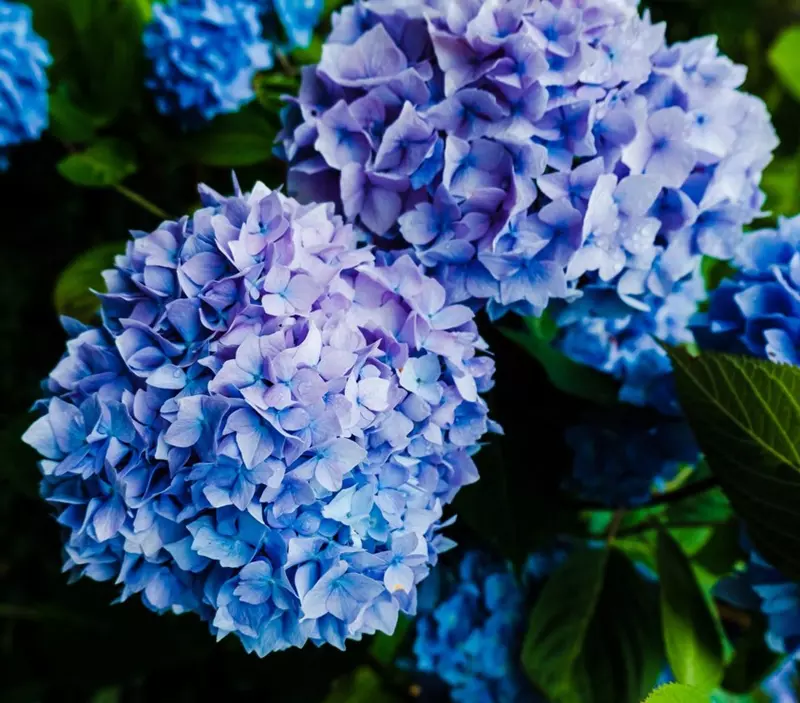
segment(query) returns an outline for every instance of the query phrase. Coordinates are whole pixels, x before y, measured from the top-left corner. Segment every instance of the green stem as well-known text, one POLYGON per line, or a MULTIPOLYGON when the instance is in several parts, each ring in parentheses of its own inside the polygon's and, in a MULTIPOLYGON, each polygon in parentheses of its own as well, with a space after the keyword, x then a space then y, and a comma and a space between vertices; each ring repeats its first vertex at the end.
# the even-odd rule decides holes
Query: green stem
MULTIPOLYGON (((639 507, 645 509, 662 505, 672 504, 683 500, 706 492, 718 486, 717 480, 713 477, 709 477, 691 483, 673 491, 659 495, 653 497, 651 501, 639 507)), ((615 512, 621 508, 617 507, 609 507, 608 505, 586 501, 576 502, 571 504, 581 510, 585 510, 615 512)))
POLYGON ((114 186, 115 190, 122 195, 152 214, 164 220, 170 220, 169 215, 163 210, 142 196, 126 187, 118 184, 114 186))
POLYGON ((712 528, 726 525, 727 521, 680 521, 670 522, 648 521, 617 532, 617 538, 625 537, 634 535, 653 530, 664 529, 697 528, 712 528))

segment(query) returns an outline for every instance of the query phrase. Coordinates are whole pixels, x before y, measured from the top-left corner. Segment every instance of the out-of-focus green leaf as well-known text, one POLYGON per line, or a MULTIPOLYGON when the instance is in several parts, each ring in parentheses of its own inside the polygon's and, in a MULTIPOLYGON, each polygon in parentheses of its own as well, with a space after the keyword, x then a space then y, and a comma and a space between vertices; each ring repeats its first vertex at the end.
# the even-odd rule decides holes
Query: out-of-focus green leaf
POLYGON ((783 84, 796 99, 800 100, 800 25, 793 25, 783 30, 769 49, 768 58, 770 64, 777 74, 783 84))
POLYGON ((761 182, 761 186, 767 196, 766 208, 776 215, 794 215, 800 208, 800 170, 797 157, 784 158, 776 158, 764 171, 761 182))
POLYGON ((333 682, 330 693, 325 699, 323 703, 401 703, 400 698, 386 688, 379 675, 371 667, 364 666, 358 668, 346 676, 333 682))
POLYGON ((251 165, 268 160, 271 156, 277 130, 275 125, 254 110, 243 110, 242 112, 216 117, 208 127, 193 134, 185 139, 184 146, 188 156, 195 162, 210 166, 231 167, 251 165))
POLYGON ((49 98, 50 130, 58 139, 68 143, 83 143, 91 141, 95 136, 95 131, 107 121, 102 116, 98 117, 87 112, 75 104, 71 99, 66 84, 61 84, 51 94, 49 98))
POLYGON ((112 267, 115 255, 123 253, 125 248, 125 242, 116 242, 103 244, 89 250, 77 258, 61 273, 55 286, 54 297, 55 308, 59 314, 73 317, 84 322, 90 322, 100 306, 97 296, 90 291, 95 290, 104 290, 102 271, 112 267))
POLYGON ((322 38, 315 34, 312 41, 308 47, 296 47, 291 53, 291 57, 296 63, 304 65, 309 64, 315 64, 319 62, 322 54, 322 38))
POLYGON ((708 353, 693 357, 682 349, 670 349, 681 404, 710 466, 739 516, 746 522, 749 535, 759 552, 786 576, 800 579, 800 402, 800 368, 747 357, 708 353))
POLYGON ((709 695, 691 686, 677 683, 671 683, 660 687, 653 691, 646 699, 643 703, 709 703, 711 699, 709 695))
POLYGON ((711 610, 711 601, 703 592, 694 573, 689 559, 675 540, 667 531, 661 530, 658 536, 657 556, 658 570, 661 586, 661 620, 668 661, 677 681, 710 691, 723 679, 723 655, 722 636, 711 610))
POLYGON ((393 662, 409 631, 411 623, 411 619, 401 614, 398 620, 395 632, 391 636, 381 632, 377 633, 374 637, 370 649, 370 654, 378 661, 385 665, 391 665, 393 662))
POLYGON ((104 688, 96 692, 92 698, 90 703, 119 703, 122 698, 122 692, 121 687, 117 686, 104 688))
POLYGON ((71 154, 60 161, 57 165, 58 172, 65 178, 76 185, 90 187, 107 187, 120 184, 126 177, 134 173, 137 169, 135 154, 131 146, 119 140, 108 138, 94 143, 82 152, 71 154))
MULTIPOLYGON (((665 514, 666 523, 697 522, 724 523, 733 515, 730 503, 721 488, 716 487, 674 503, 669 506, 665 514)), ((687 554, 694 556, 712 537, 715 527, 691 527, 671 529, 672 536, 676 539, 687 554)))
POLYGON ((295 95, 299 88, 299 76, 290 76, 277 72, 264 72, 257 75, 254 80, 254 88, 257 100, 265 110, 274 115, 278 114, 284 105, 283 95, 295 95))
POLYGON ((724 279, 730 277, 734 271, 733 267, 727 262, 710 257, 704 256, 701 265, 701 271, 705 284, 706 290, 710 291, 715 290, 724 279))
POLYGON ((548 580, 532 611, 522 650, 523 667, 532 681, 549 699, 563 703, 639 703, 656 682, 663 659, 657 603, 653 585, 646 582, 626 556, 615 548, 577 550, 548 580))
POLYGON ((531 317, 525 318, 525 331, 506 328, 500 328, 504 335, 524 348, 544 367, 550 380, 559 390, 601 404, 613 404, 617 401, 618 387, 611 377, 582 364, 576 363, 555 348, 553 344, 557 330, 555 323, 546 312, 539 318, 531 317))

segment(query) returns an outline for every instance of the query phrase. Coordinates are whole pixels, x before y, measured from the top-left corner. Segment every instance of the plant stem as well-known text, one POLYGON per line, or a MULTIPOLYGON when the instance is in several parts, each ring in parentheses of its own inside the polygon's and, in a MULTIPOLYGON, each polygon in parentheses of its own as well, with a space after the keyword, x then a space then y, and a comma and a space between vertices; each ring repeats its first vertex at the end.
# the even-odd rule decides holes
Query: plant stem
POLYGON ((608 529, 606 537, 606 541, 609 545, 618 535, 620 526, 626 512, 626 509, 617 509, 614 514, 608 529))
POLYGON ((626 537, 657 529, 702 528, 711 528, 726 525, 728 521, 689 521, 661 522, 657 521, 647 521, 626 529, 618 531, 616 537, 626 537))
MULTIPOLYGON (((717 480, 713 477, 709 477, 692 483, 670 492, 655 496, 651 501, 644 505, 636 506, 644 509, 657 506, 675 503, 690 497, 704 493, 718 486, 717 480)), ((611 507, 607 505, 588 501, 581 501, 570 504, 582 510, 605 511, 610 512, 619 510, 619 507, 611 507)))
POLYGON ((137 193, 122 185, 115 185, 114 187, 116 191, 150 213, 164 220, 170 219, 168 214, 163 210, 137 193))

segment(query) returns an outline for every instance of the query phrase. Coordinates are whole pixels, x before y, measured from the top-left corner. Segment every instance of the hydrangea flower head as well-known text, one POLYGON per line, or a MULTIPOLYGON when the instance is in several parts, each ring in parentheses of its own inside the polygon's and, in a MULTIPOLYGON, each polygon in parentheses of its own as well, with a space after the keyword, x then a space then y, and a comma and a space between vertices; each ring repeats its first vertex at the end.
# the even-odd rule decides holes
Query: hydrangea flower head
POLYGON ((665 419, 639 426, 630 422, 600 421, 573 426, 566 431, 566 440, 574 452, 573 470, 566 487, 587 500, 597 501, 609 506, 626 507, 644 504, 652 497, 653 490, 661 490, 667 481, 675 478, 680 467, 697 463, 699 452, 688 423, 678 420, 665 419))
POLYGON ((773 651, 791 656, 796 661, 800 656, 800 584, 788 579, 755 552, 751 552, 747 573, 747 581, 760 599, 760 608, 767 619, 767 643, 773 651))
POLYGON ((175 116, 187 125, 195 125, 211 119, 218 114, 234 112, 255 97, 252 85, 254 73, 272 67, 271 46, 263 37, 258 4, 245 0, 170 0, 165 4, 158 3, 153 6, 153 18, 142 33, 145 52, 153 66, 146 84, 154 94, 157 108, 162 114, 175 116))
POLYGON ((445 304, 443 288, 406 257, 387 267, 376 264, 369 249, 355 249, 354 231, 326 205, 302 205, 258 183, 251 193, 224 197, 201 186, 202 208, 189 217, 164 223, 151 233, 137 232, 106 278, 108 292, 102 296, 102 327, 89 327, 67 320, 68 351, 46 381, 47 397, 37 405, 42 414, 23 438, 42 454, 42 494, 55 507, 65 534, 66 568, 78 575, 119 583, 121 601, 137 593, 153 611, 197 612, 220 638, 232 632, 260 655, 310 641, 344 647, 345 640, 377 631, 393 632, 399 612, 414 613, 417 585, 451 542, 441 535, 443 506, 478 475, 471 457, 489 424, 480 394, 492 385, 493 362, 475 352, 483 347, 469 309, 445 304))
POLYGON ((703 348, 748 355, 771 360, 778 363, 800 364, 800 227, 800 217, 780 220, 777 229, 762 230, 748 235, 741 243, 734 258, 735 274, 726 280, 710 295, 708 311, 693 320, 693 330, 698 343, 703 348))
POLYGON ((458 703, 537 703, 543 699, 532 691, 519 661, 527 610, 526 601, 537 595, 537 589, 563 560, 567 553, 562 549, 556 548, 532 555, 526 565, 522 580, 517 577, 509 564, 499 562, 483 552, 466 552, 456 573, 443 572, 438 589, 434 578, 425 585, 425 598, 432 602, 422 615, 417 621, 414 651, 416 670, 434 674, 449 686, 452 700, 458 703))
POLYGON ((625 304, 608 284, 588 285, 580 299, 561 308, 556 317, 560 332, 554 344, 572 360, 609 374, 620 382, 619 400, 633 405, 651 407, 666 415, 680 415, 671 363, 661 344, 676 345, 688 344, 694 341, 689 325, 701 300, 705 298, 705 288, 698 264, 691 276, 684 279, 664 298, 651 294, 644 297, 642 309, 625 304))
POLYGON ((5 170, 7 163, 5 152, 8 147, 27 141, 38 139, 48 124, 48 81, 46 69, 52 62, 46 41, 35 33, 32 26, 32 11, 28 6, 15 2, 0 1, 0 75, 4 76, 0 84, 0 170, 5 170))
POLYGON ((333 197, 346 217, 387 249, 408 251, 446 286, 449 302, 487 307, 493 317, 510 310, 526 314, 541 312, 551 298, 570 298, 583 281, 608 283, 625 299, 639 305, 647 295, 665 296, 692 271, 700 254, 726 258, 743 225, 759 213, 763 198, 757 183, 777 141, 763 102, 739 91, 745 70, 719 55, 713 37, 667 46, 663 27, 637 14, 636 3, 614 0, 492 0, 483 3, 452 0, 410 0, 400 3, 363 0, 337 14, 318 66, 306 69, 299 97, 284 112, 283 151, 290 162, 289 188, 302 199, 333 197))

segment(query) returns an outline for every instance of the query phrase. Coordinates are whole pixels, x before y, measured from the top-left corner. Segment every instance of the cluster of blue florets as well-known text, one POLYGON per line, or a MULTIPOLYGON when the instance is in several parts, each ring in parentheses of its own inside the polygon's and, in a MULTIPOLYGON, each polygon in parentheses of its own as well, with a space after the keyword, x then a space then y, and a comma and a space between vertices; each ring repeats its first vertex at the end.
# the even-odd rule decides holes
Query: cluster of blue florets
POLYGON ((458 703, 535 703, 543 700, 532 688, 521 668, 520 653, 527 611, 525 605, 536 597, 542 584, 567 555, 563 548, 555 547, 530 556, 520 579, 510 565, 496 560, 482 552, 466 552, 456 572, 440 571, 438 580, 432 579, 425 587, 430 606, 421 601, 421 614, 416 625, 416 637, 413 646, 416 670, 434 674, 448 685, 452 700, 458 703))
POLYGON ((777 142, 763 102, 738 90, 746 71, 719 54, 713 37, 669 46, 664 42, 664 27, 638 15, 634 2, 583 0, 501 2, 413 0, 404 3, 358 2, 337 14, 318 66, 306 69, 300 93, 286 111, 283 149, 290 162, 289 188, 302 199, 329 198, 374 241, 411 254, 445 285, 449 302, 484 305, 495 318, 510 309, 526 314, 540 313, 552 298, 573 298, 584 286, 598 282, 611 286, 627 303, 639 308, 650 306, 649 297, 664 298, 693 273, 702 254, 727 259, 743 229, 761 210, 760 174, 777 142))
POLYGON ((5 170, 8 164, 6 153, 7 148, 23 142, 37 139, 49 124, 48 107, 48 80, 46 70, 52 61, 46 42, 33 30, 31 9, 21 3, 0 1, 0 91, 0 171, 5 170))
POLYGON ((471 457, 490 424, 480 393, 492 386, 493 360, 476 352, 483 348, 470 308, 446 304, 444 288, 405 257, 386 267, 376 264, 369 249, 356 249, 353 229, 325 205, 302 206, 258 183, 251 193, 226 198, 202 187, 203 209, 147 233, 139 231, 105 277, 108 290, 102 297, 102 327, 87 327, 68 320, 69 348, 47 381, 48 397, 38 405, 42 414, 23 438, 42 454, 42 494, 56 509, 65 533, 66 567, 80 575, 121 584, 121 600, 138 593, 154 611, 198 612, 220 637, 233 632, 258 655, 311 641, 343 647, 346 639, 377 631, 393 632, 399 611, 414 613, 417 585, 451 542, 440 534, 443 506, 479 475, 471 457))

